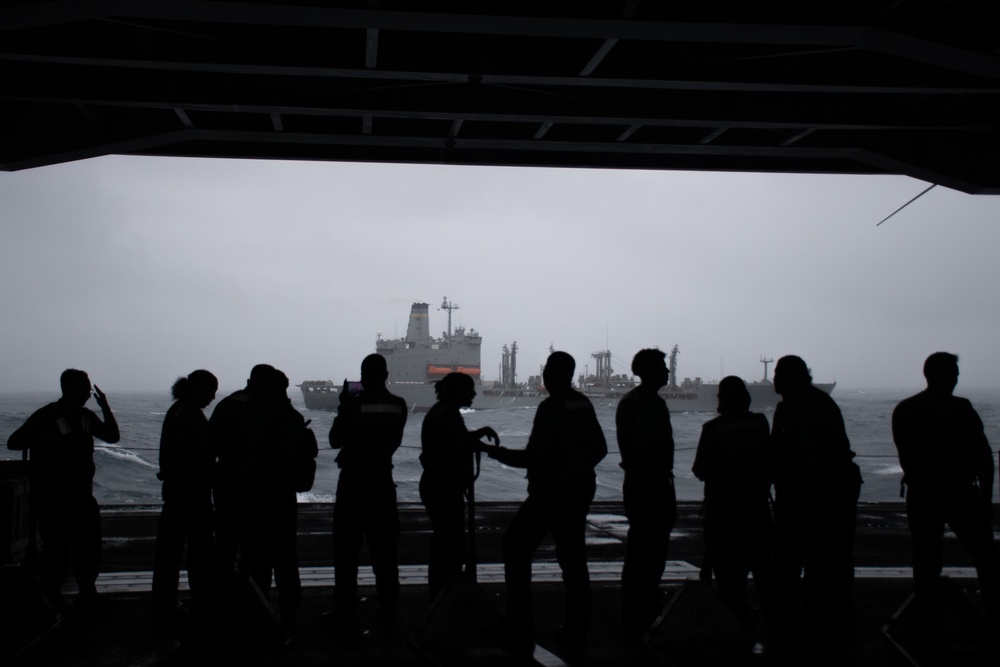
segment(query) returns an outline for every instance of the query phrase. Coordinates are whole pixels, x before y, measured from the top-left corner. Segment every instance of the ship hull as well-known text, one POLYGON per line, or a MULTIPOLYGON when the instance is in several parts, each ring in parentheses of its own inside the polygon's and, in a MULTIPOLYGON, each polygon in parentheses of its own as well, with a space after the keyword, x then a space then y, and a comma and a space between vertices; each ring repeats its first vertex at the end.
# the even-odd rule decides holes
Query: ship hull
MULTIPOLYGON (((487 410, 537 406, 547 395, 543 392, 529 392, 488 389, 480 391, 471 407, 476 410, 487 410)), ((713 413, 717 411, 717 398, 718 384, 705 382, 697 391, 680 394, 662 393, 671 412, 702 412, 713 413)), ((389 391, 405 400, 411 412, 426 412, 436 401, 434 387, 430 384, 402 383, 388 383, 389 391)), ((771 383, 758 382, 746 384, 751 397, 751 411, 773 410, 780 398, 774 391, 771 383)), ((339 403, 336 392, 303 391, 306 409, 336 411, 339 403)), ((617 402, 626 392, 583 391, 594 403, 617 402)), ((816 387, 830 394, 836 385, 835 383, 815 383, 816 387)))

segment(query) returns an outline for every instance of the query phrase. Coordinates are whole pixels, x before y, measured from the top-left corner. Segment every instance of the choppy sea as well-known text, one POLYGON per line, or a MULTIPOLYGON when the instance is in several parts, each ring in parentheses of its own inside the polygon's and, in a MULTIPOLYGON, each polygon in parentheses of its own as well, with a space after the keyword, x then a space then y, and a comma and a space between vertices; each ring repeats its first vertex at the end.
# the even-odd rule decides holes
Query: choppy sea
MULTIPOLYGON (((95 494, 101 504, 139 504, 160 502, 160 483, 156 480, 159 435, 164 415, 172 402, 168 393, 108 393, 123 436, 118 445, 97 444, 95 494)), ((851 442, 864 477, 861 501, 898 501, 901 472, 891 438, 890 419, 894 406, 915 390, 854 390, 837 388, 833 394, 843 413, 851 442)), ((715 415, 707 413, 673 413, 671 417, 676 441, 675 477, 679 499, 696 500, 702 498, 702 485, 690 472, 702 424, 715 415)), ((289 394, 295 406, 308 418, 321 444, 314 490, 299 496, 303 502, 333 502, 338 475, 334 451, 324 446, 334 413, 306 410, 300 394, 294 388, 289 394)), ((502 445, 517 448, 525 446, 536 408, 512 408, 500 410, 468 411, 464 418, 469 429, 490 425, 499 433, 502 445)), ((516 501, 524 498, 527 489, 523 470, 509 468, 484 457, 475 493, 481 501, 516 501)), ((418 502, 421 413, 409 418, 402 446, 394 459, 399 501, 418 502)), ((36 409, 58 397, 51 393, 0 394, 0 460, 16 460, 21 454, 6 449, 6 439, 36 409)), ((597 500, 620 500, 623 478, 614 433, 614 403, 594 405, 608 440, 610 453, 598 468, 597 500)), ((1000 445, 1000 390, 956 391, 971 400, 981 416, 994 453, 1000 445)), ((770 421, 774 410, 764 411, 770 421)))

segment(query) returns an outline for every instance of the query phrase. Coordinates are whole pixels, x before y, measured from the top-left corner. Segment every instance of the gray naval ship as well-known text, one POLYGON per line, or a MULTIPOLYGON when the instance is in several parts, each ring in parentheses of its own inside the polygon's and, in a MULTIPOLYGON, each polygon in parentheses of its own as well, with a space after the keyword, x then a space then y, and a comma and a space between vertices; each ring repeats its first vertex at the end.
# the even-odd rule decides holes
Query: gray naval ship
MULTIPOLYGON (((504 364, 501 375, 510 379, 483 386, 481 366, 482 337, 475 330, 457 326, 452 330, 452 313, 461 307, 445 298, 440 308, 448 313, 448 328, 438 338, 431 336, 429 322, 429 304, 421 302, 412 304, 405 338, 387 339, 377 334, 375 351, 386 358, 389 375, 387 386, 392 393, 406 400, 412 413, 426 411, 436 402, 434 383, 453 371, 464 373, 473 378, 477 395, 473 407, 482 410, 508 407, 537 405, 546 395, 538 378, 533 378, 529 383, 518 384, 513 381, 516 365, 516 342, 512 354, 505 345, 504 364)), ((328 380, 311 380, 299 384, 307 409, 337 410, 340 386, 328 380)))
MULTIPOLYGON (((718 382, 707 382, 698 377, 693 378, 686 377, 678 383, 677 375, 679 348, 676 344, 669 353, 669 383, 659 392, 665 399, 671 412, 717 412, 718 382)), ((578 377, 577 389, 597 403, 617 400, 639 383, 633 375, 616 374, 611 366, 612 354, 609 349, 592 353, 591 357, 595 360, 595 374, 578 377)), ((775 360, 761 356, 760 362, 764 364, 764 376, 762 380, 745 382, 751 398, 751 410, 762 411, 774 408, 781 397, 775 393, 772 381, 768 377, 768 366, 775 360)), ((833 391, 836 382, 828 383, 813 383, 816 387, 829 394, 833 391)))
MULTIPOLYGON (((450 372, 461 372, 473 377, 477 394, 473 407, 478 410, 537 406, 547 395, 539 374, 522 383, 516 382, 517 344, 504 345, 499 380, 484 385, 482 380, 481 357, 482 337, 474 330, 458 326, 452 329, 452 312, 460 308, 445 297, 439 309, 448 312, 448 328, 437 339, 430 334, 429 305, 422 302, 412 304, 405 338, 385 339, 377 334, 375 351, 386 358, 389 374, 387 385, 392 393, 405 399, 412 413, 426 411, 436 402, 434 383, 450 372)), ((677 363, 679 348, 675 344, 669 356, 670 383, 660 391, 672 412, 716 412, 718 382, 703 382, 700 377, 677 380, 677 363)), ((577 389, 597 403, 615 402, 638 384, 632 375, 616 374, 611 365, 612 355, 608 349, 591 354, 595 362, 595 373, 578 377, 577 389)), ((299 383, 307 409, 337 410, 340 386, 328 380, 299 383)), ((751 410, 762 411, 775 406, 779 398, 767 376, 768 366, 774 360, 762 358, 764 376, 763 380, 746 383, 751 397, 751 410)), ((814 385, 828 393, 832 392, 836 382, 814 385)))

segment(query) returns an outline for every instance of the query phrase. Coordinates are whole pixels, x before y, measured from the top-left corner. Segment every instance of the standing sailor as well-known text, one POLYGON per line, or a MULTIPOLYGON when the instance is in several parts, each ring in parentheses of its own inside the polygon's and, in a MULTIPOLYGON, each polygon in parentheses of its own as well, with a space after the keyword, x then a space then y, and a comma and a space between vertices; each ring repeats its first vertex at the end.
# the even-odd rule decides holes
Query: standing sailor
POLYGON ((676 520, 676 496, 673 481, 674 444, 669 412, 665 401, 657 392, 668 382, 669 374, 665 361, 665 353, 657 349, 643 349, 636 353, 631 364, 632 373, 640 377, 641 382, 620 400, 616 414, 616 431, 624 472, 623 496, 625 511, 629 524, 625 557, 622 572, 622 631, 628 637, 638 638, 649 628, 657 614, 660 596, 659 585, 666 562, 669 537, 676 520))
POLYGON ((704 529, 707 561, 716 578, 719 595, 736 617, 751 631, 756 624, 756 613, 747 602, 748 573, 752 572, 755 586, 767 613, 770 600, 772 529, 770 509, 770 427, 764 414, 750 412, 751 397, 742 378, 728 375, 720 381, 718 389, 718 416, 703 425, 692 471, 696 477, 704 482, 704 529))
POLYGON ((774 374, 774 390, 783 397, 775 409, 772 430, 775 501, 775 572, 781 628, 787 632, 778 641, 800 636, 793 627, 804 620, 813 639, 845 646, 854 640, 856 631, 852 592, 854 577, 853 554, 857 504, 862 482, 839 407, 829 395, 813 385, 809 369, 800 357, 789 355, 778 359, 774 374))
POLYGON ((508 618, 516 650, 530 645, 534 637, 531 591, 531 559, 548 533, 553 536, 566 590, 566 623, 556 630, 556 639, 567 648, 578 650, 585 648, 591 621, 591 593, 585 541, 586 516, 596 488, 595 466, 607 455, 606 441, 590 400, 572 388, 575 361, 568 353, 556 351, 548 356, 542 379, 549 396, 538 407, 525 450, 512 450, 497 446, 484 449, 490 457, 510 466, 527 468, 528 494, 509 526, 503 540, 508 618))
POLYGON ((393 623, 399 596, 398 550, 399 522, 395 484, 392 475, 392 458, 401 443, 408 412, 406 402, 388 391, 386 384, 388 373, 386 358, 372 353, 361 364, 361 391, 355 394, 346 380, 340 395, 340 405, 329 434, 330 447, 341 450, 336 459, 340 469, 333 520, 335 583, 334 597, 341 631, 353 636, 360 631, 357 594, 360 548, 367 541, 375 576, 379 602, 378 619, 385 624, 393 623))
POLYGON ((71 551, 79 591, 76 606, 83 609, 100 609, 114 606, 116 602, 98 596, 96 586, 101 556, 101 527, 99 506, 93 495, 93 481, 96 469, 94 458, 94 437, 113 445, 120 440, 120 432, 106 396, 97 386, 92 387, 87 372, 67 368, 60 377, 62 397, 38 410, 8 438, 8 449, 30 451, 31 501, 37 513, 39 532, 43 542, 40 564, 43 591, 57 610, 66 610, 61 588, 68 572, 71 551), (85 406, 92 394, 102 411, 103 420, 85 406))
POLYGON ((438 400, 424 418, 421 431, 422 452, 419 459, 423 468, 419 486, 420 496, 431 522, 432 532, 428 565, 428 577, 430 600, 434 600, 449 581, 460 572, 467 555, 466 517, 466 497, 473 485, 476 472, 475 453, 483 448, 480 439, 484 437, 499 445, 499 437, 493 428, 486 426, 473 431, 468 431, 459 409, 470 407, 476 395, 473 377, 463 373, 453 371, 434 384, 438 400))
POLYGON ((945 352, 937 352, 926 358, 923 371, 928 385, 925 390, 902 401, 893 412, 892 428, 906 487, 906 504, 913 549, 913 572, 915 596, 919 617, 928 631, 941 633, 941 594, 938 584, 943 562, 943 536, 946 523, 970 553, 977 572, 983 601, 994 622, 1000 625, 1000 561, 994 541, 992 525, 992 500, 995 471, 993 456, 980 417, 968 399, 952 396, 959 377, 958 356, 945 352))
POLYGON ((178 379, 172 386, 173 405, 167 411, 161 430, 158 479, 162 480, 162 506, 157 529, 152 587, 154 634, 169 634, 176 630, 179 577, 186 544, 187 548, 187 568, 193 606, 200 607, 205 603, 211 587, 213 565, 213 526, 212 479, 214 468, 214 451, 209 433, 209 423, 203 411, 215 398, 218 387, 217 378, 208 370, 198 370, 178 379))

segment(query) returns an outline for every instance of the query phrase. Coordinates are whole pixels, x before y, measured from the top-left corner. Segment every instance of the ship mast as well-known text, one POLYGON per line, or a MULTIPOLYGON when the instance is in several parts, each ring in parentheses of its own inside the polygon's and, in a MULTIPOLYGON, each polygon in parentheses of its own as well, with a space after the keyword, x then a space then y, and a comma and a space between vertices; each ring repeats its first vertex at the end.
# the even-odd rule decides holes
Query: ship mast
POLYGON ((672 389, 677 389, 678 387, 676 379, 677 357, 679 354, 679 349, 678 345, 674 345, 669 355, 669 381, 672 389))
POLYGON ((768 365, 774 361, 773 358, 767 358, 762 354, 759 361, 764 364, 765 370, 764 368, 764 373, 763 382, 769 382, 768 377, 768 365))
POLYGON ((516 341, 514 341, 511 346, 509 362, 509 370, 510 376, 509 378, 510 382, 509 387, 513 388, 516 384, 516 360, 518 347, 516 341))
POLYGON ((507 388, 513 388, 516 384, 516 358, 518 347, 515 340, 510 347, 505 343, 502 348, 501 377, 501 386, 507 388))
POLYGON ((448 301, 446 295, 440 307, 441 310, 447 310, 448 314, 448 322, 447 335, 449 339, 452 334, 452 311, 460 309, 460 306, 448 301))

